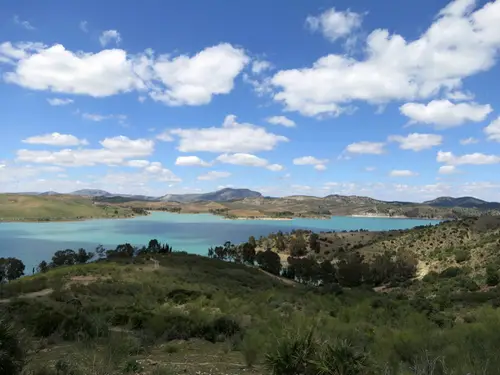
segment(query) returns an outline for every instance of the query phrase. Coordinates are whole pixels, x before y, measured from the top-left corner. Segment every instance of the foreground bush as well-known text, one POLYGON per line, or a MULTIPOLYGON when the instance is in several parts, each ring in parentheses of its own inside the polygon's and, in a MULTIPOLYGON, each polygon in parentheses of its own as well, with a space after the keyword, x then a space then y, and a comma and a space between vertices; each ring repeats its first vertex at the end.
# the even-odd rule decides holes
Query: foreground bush
POLYGON ((25 352, 19 339, 12 326, 2 319, 0 322, 0 375, 16 375, 20 373, 24 365, 25 357, 25 352))

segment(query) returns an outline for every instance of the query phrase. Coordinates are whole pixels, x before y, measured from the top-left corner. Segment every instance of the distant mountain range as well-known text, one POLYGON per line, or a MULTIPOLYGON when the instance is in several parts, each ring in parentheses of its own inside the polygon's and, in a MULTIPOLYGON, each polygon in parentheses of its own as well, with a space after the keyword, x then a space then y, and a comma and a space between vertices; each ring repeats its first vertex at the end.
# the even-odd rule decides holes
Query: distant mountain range
MULTIPOLYGON (((141 195, 115 194, 103 190, 95 189, 84 189, 75 191, 69 194, 74 195, 98 198, 102 200, 121 198, 128 200, 156 201, 185 203, 196 202, 205 202, 209 201, 218 202, 226 202, 245 199, 250 200, 257 198, 263 198, 262 193, 248 189, 242 189, 226 188, 213 192, 194 194, 169 194, 159 197, 141 195)), ((284 200, 295 201, 311 200, 326 201, 343 205, 378 204, 389 204, 397 206, 413 205, 417 204, 435 207, 450 208, 454 207, 467 208, 473 208, 483 210, 500 210, 500 203, 496 202, 489 202, 473 197, 441 197, 420 203, 415 202, 387 201, 378 200, 370 197, 358 196, 330 195, 325 197, 303 196, 291 196, 280 198, 284 200)), ((40 194, 46 196, 60 194, 51 190, 40 194)))

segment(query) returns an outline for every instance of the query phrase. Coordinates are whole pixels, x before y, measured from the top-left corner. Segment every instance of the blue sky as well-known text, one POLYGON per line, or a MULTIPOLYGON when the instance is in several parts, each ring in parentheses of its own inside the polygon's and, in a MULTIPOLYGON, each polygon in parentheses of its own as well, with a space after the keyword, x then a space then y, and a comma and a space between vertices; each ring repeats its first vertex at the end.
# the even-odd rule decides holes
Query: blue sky
POLYGON ((0 191, 71 191, 83 188, 99 188, 113 192, 157 195, 209 191, 227 186, 252 188, 272 196, 346 194, 418 201, 445 195, 471 195, 490 200, 500 200, 500 70, 498 63, 500 44, 500 0, 490 2, 466 0, 405 2, 339 1, 204 1, 200 0, 131 2, 63 1, 38 2, 6 0, 0 4, 0 94, 3 103, 0 113, 0 191))

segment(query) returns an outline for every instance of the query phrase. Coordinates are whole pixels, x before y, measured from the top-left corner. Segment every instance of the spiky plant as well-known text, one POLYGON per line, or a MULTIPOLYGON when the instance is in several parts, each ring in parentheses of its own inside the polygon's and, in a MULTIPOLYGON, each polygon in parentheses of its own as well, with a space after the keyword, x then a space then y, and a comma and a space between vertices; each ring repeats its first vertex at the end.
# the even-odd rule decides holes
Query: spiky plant
POLYGON ((20 373, 25 363, 25 352, 19 339, 18 336, 11 325, 4 320, 0 318, 0 375, 16 375, 20 373))
POLYGON ((313 338, 313 332, 312 330, 305 334, 298 333, 289 335, 283 339, 279 340, 274 351, 266 355, 266 365, 272 375, 306 375, 311 374, 311 362, 314 357, 317 348, 316 343, 313 338))
POLYGON ((314 369, 314 373, 318 375, 364 375, 367 368, 367 358, 365 354, 357 350, 348 342, 343 340, 334 344, 326 343, 323 346, 321 351, 319 351, 316 359, 312 361, 314 369))

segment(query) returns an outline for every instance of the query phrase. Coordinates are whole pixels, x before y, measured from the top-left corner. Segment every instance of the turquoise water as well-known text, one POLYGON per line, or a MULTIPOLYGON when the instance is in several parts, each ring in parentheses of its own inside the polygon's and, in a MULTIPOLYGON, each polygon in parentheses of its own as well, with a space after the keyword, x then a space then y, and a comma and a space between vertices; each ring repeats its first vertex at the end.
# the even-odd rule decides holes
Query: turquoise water
POLYGON ((311 219, 295 219, 286 221, 256 220, 227 220, 221 217, 208 214, 177 214, 161 212, 154 212, 150 215, 127 219, 112 219, 71 222, 33 223, 0 223, 0 257, 17 257, 26 264, 26 273, 31 273, 33 267, 43 260, 49 260, 55 251, 68 248, 74 249, 82 247, 91 251, 99 244, 111 247, 127 242, 136 245, 146 245, 150 239, 155 238, 162 242, 168 242, 176 250, 182 250, 192 253, 205 255, 209 247, 229 241, 236 243, 246 241, 250 235, 257 237, 281 230, 286 231, 299 228, 321 231, 336 231, 361 229, 374 230, 405 229, 420 225, 435 224, 439 221, 431 220, 343 217, 333 217, 329 220, 311 219))

